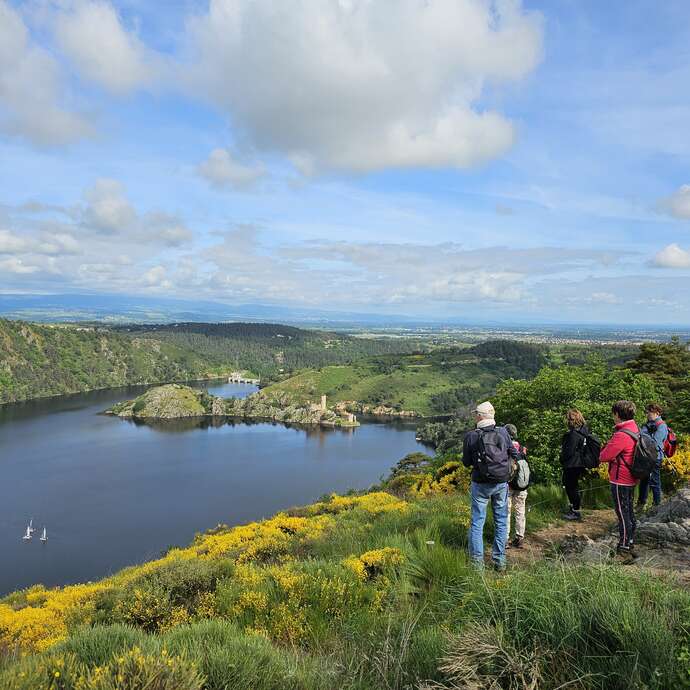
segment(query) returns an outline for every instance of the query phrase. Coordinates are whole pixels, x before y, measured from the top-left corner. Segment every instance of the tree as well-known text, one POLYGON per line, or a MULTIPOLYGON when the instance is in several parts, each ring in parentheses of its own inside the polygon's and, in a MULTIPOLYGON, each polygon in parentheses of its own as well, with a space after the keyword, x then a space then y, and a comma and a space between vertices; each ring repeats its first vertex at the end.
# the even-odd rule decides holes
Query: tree
POLYGON ((512 423, 516 425, 521 442, 527 447, 530 466, 536 481, 560 481, 560 452, 562 436, 566 430, 564 415, 569 408, 575 407, 583 413, 592 431, 605 441, 612 433, 611 404, 617 400, 624 399, 632 400, 638 408, 638 418, 643 419, 643 407, 651 400, 663 401, 663 392, 658 384, 648 376, 624 369, 608 369, 602 361, 593 361, 583 366, 573 367, 543 368, 532 381, 508 380, 499 386, 494 401, 498 424, 512 423))

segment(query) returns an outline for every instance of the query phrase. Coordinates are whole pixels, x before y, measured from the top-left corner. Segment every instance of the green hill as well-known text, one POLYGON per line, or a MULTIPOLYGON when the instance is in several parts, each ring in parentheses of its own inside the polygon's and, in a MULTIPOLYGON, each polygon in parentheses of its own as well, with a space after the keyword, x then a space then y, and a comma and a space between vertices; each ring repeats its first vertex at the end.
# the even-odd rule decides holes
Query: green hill
POLYGON ((116 333, 104 328, 61 325, 40 325, 17 321, 0 320, 0 403, 123 385, 203 378, 228 371, 221 362, 208 360, 189 350, 172 343, 159 340, 138 338, 116 333))
POLYGON ((281 376, 300 368, 335 363, 350 363, 364 357, 396 351, 409 351, 420 347, 416 342, 390 339, 366 339, 271 324, 174 324, 163 326, 133 326, 114 328, 100 325, 36 324, 20 321, 0 320, 0 403, 125 385, 190 380, 226 374, 234 370, 250 371, 255 376, 281 376))
POLYGON ((350 364, 368 357, 391 354, 416 352, 426 347, 422 342, 415 339, 355 337, 335 332, 308 330, 285 325, 266 323, 178 323, 163 325, 145 325, 120 327, 116 331, 144 338, 151 338, 187 349, 211 360, 230 363, 237 368, 250 370, 264 380, 284 378, 287 374, 306 368, 345 364, 350 364))
POLYGON ((534 376, 546 360, 546 348, 514 341, 490 341, 474 347, 437 349, 427 353, 383 356, 346 366, 333 366, 301 372, 293 377, 267 388, 267 392, 286 392, 303 401, 315 400, 325 393, 331 401, 355 401, 368 405, 383 405, 399 410, 410 410, 424 416, 454 412, 460 410, 492 392, 500 381, 510 377, 527 378, 534 376))

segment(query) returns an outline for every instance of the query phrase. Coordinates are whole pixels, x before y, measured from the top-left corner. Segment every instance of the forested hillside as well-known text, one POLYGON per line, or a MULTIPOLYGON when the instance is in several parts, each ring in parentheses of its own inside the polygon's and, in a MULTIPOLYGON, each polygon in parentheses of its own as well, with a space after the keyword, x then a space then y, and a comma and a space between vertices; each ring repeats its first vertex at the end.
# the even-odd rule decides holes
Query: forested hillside
POLYGON ((227 370, 217 361, 211 361, 177 345, 163 341, 133 337, 98 328, 38 325, 24 322, 0 320, 0 403, 115 386, 176 380, 187 380, 217 374, 227 370))
POLYGON ((332 332, 308 330, 277 324, 233 323, 179 323, 166 325, 145 325, 121 327, 118 332, 133 334, 143 338, 152 338, 192 350, 199 355, 213 360, 231 363, 235 368, 250 370, 263 379, 280 377, 284 373, 306 368, 318 368, 335 364, 349 364, 366 357, 397 353, 408 353, 417 351, 423 346, 420 341, 388 338, 358 338, 332 332))
POLYGON ((368 356, 397 351, 409 352, 419 347, 416 342, 390 339, 365 339, 270 324, 208 324, 184 323, 165 326, 141 326, 114 328, 98 325, 34 324, 20 321, 0 320, 0 403, 123 385, 180 381, 226 374, 235 369, 249 371, 260 377, 285 376, 300 368, 352 362, 368 356))

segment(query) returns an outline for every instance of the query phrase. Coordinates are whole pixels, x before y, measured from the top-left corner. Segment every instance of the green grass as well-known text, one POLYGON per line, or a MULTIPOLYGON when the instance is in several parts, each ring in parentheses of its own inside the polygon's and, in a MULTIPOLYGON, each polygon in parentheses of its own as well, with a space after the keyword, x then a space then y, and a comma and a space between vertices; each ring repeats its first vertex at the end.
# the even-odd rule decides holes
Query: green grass
POLYGON ((380 373, 374 365, 364 363, 342 366, 325 367, 319 370, 308 370, 284 381, 266 388, 265 392, 286 392, 294 396, 301 402, 316 401, 325 393, 331 402, 350 400, 375 405, 381 404, 406 410, 412 410, 423 416, 433 415, 436 411, 431 399, 434 395, 453 390, 460 381, 457 371, 450 373, 439 370, 430 364, 418 364, 409 356, 399 358, 411 363, 387 373, 380 373))
MULTIPOLYGON (((157 673, 155 662, 164 653, 176 659, 169 667, 170 679, 184 678, 188 688, 196 687, 187 662, 193 661, 206 689, 253 688, 257 690, 344 690, 424 688, 426 682, 449 688, 465 687, 459 679, 474 679, 476 687, 525 688, 604 688, 612 690, 681 688, 690 686, 685 648, 690 644, 690 593, 659 576, 649 576, 617 566, 571 566, 557 559, 510 570, 506 576, 475 572, 466 558, 466 496, 436 495, 409 503, 408 509, 375 514, 359 507, 336 514, 337 529, 294 546, 291 558, 265 556, 246 567, 262 580, 250 586, 265 602, 265 607, 236 609, 249 580, 232 558, 173 562, 126 584, 97 604, 96 625, 72 628, 69 639, 47 652, 22 659, 6 658, 0 687, 14 690, 76 689, 71 676, 93 674, 94 667, 109 667, 138 647, 148 674, 157 673), (136 602, 162 607, 167 616, 175 607, 191 611, 208 593, 214 595, 214 613, 210 619, 195 618, 171 628, 152 625, 151 618, 128 618, 135 626, 119 623, 136 602), (405 560, 366 581, 360 581, 342 564, 346 557, 384 548, 397 549, 405 560), (298 593, 277 586, 270 572, 297 574, 303 584, 298 593), (288 627, 302 620, 303 631, 294 639, 284 635, 276 622, 287 613, 288 627), (65 664, 64 684, 54 687, 44 683, 58 663, 65 664)), ((559 487, 534 487, 529 494, 528 530, 556 520, 564 501, 559 487)))

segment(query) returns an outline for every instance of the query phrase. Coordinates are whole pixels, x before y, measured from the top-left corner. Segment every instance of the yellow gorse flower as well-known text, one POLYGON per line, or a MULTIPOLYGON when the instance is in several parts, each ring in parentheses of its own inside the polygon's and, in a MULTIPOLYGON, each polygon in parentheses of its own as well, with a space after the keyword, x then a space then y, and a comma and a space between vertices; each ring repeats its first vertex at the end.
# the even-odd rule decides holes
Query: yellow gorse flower
MULTIPOLYGON (((68 586, 49 590, 39 585, 14 595, 0 604, 0 647, 23 652, 43 651, 66 639, 71 628, 93 622, 97 598, 110 590, 118 590, 170 564, 181 560, 231 558, 235 564, 235 579, 249 590, 256 590, 269 578, 287 596, 296 619, 293 625, 287 624, 287 611, 281 609, 282 622, 272 626, 255 624, 256 630, 281 630, 281 638, 293 640, 304 631, 302 615, 293 611, 295 607, 303 605, 308 584, 333 600, 333 612, 339 610, 337 600, 347 601, 347 586, 327 579, 310 579, 286 567, 280 568, 271 564, 288 561, 290 551, 318 539, 336 527, 339 513, 356 510, 373 517, 392 512, 405 512, 410 507, 408 503, 384 492, 375 492, 359 496, 331 496, 329 501, 322 501, 305 508, 306 517, 296 517, 281 513, 268 520, 247 524, 198 537, 190 547, 171 550, 162 558, 126 569, 111 577, 95 583, 68 586), (268 563, 265 574, 253 566, 268 563)), ((128 611, 144 620, 155 617, 155 606, 141 591, 136 590, 128 611)), ((247 591, 247 597, 239 605, 243 612, 264 610, 265 601, 257 591, 247 591)), ((157 624, 167 628, 190 622, 191 614, 183 607, 175 607, 170 618, 157 624)), ((198 601, 198 615, 202 617, 214 615, 214 599, 212 594, 198 601)), ((369 567, 376 568, 372 561, 369 567)))

